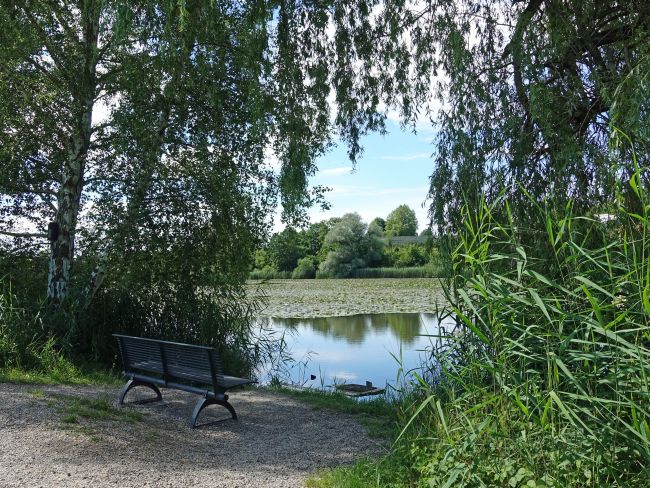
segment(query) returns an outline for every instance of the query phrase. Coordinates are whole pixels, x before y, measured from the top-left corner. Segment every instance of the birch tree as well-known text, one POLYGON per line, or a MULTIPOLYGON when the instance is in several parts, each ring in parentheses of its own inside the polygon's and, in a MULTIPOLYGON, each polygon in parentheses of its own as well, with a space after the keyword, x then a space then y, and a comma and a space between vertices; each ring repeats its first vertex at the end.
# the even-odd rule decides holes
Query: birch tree
MULTIPOLYGON (((308 180, 316 170, 314 161, 330 145, 334 127, 349 146, 352 159, 360 153, 359 137, 368 130, 381 129, 384 118, 379 109, 379 88, 365 82, 354 66, 355 43, 367 44, 367 38, 352 35, 371 8, 364 3, 361 13, 344 3, 305 4, 285 1, 220 2, 189 0, 174 2, 99 0, 1 1, 0 153, 2 201, 2 234, 13 239, 13 246, 49 247, 48 301, 57 304, 70 294, 75 259, 87 251, 89 255, 144 251, 152 245, 167 246, 156 239, 184 227, 185 233, 218 224, 246 230, 248 237, 265 232, 269 212, 279 197, 288 221, 305 215, 299 210, 322 199, 322 188, 309 189, 308 180), (266 159, 271 147, 282 163, 278 174, 270 171, 266 159), (338 104, 334 120, 328 97, 332 88, 338 104)), ((92 293, 105 270, 97 269, 89 287, 92 293)), ((232 240, 224 239, 224 247, 233 246, 232 240)))

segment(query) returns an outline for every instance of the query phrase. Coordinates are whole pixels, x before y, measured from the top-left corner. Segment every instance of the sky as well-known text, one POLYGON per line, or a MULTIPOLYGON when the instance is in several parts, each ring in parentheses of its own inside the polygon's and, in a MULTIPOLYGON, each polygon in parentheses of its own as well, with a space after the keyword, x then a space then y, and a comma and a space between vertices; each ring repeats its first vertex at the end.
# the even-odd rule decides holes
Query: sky
MULTIPOLYGON (((418 222, 418 233, 428 225, 427 206, 423 206, 428 192, 429 177, 433 170, 431 155, 433 151, 432 139, 433 131, 430 125, 419 123, 417 133, 402 131, 397 123, 387 120, 387 128, 389 133, 383 136, 379 134, 371 134, 364 137, 361 141, 365 151, 353 170, 344 145, 339 145, 318 160, 319 171, 311 181, 311 185, 323 185, 333 189, 325 195, 332 208, 324 212, 318 207, 310 209, 308 213, 312 223, 353 212, 357 212, 367 224, 376 217, 386 218, 391 211, 401 204, 406 204, 415 211, 418 222)), ((275 230, 281 230, 284 226, 275 218, 275 230)))

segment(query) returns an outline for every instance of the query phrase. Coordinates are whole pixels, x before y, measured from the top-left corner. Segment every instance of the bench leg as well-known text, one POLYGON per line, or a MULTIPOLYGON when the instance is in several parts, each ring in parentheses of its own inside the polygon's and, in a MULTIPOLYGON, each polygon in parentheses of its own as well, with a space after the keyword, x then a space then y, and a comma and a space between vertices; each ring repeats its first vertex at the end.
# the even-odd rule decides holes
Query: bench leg
POLYGON ((231 404, 227 401, 229 396, 225 395, 223 399, 219 399, 212 397, 207 396, 199 400, 195 406, 192 416, 191 423, 191 427, 194 428, 196 427, 196 423, 199 415, 202 410, 207 407, 214 404, 223 406, 230 412, 233 420, 237 420, 237 416, 235 411, 231 404))
POLYGON ((155 384, 133 379, 130 379, 122 389, 120 392, 118 399, 118 405, 124 405, 124 399, 128 392, 133 388, 139 386, 145 386, 153 390, 156 394, 157 398, 146 401, 158 401, 162 400, 162 395, 159 389, 155 384))

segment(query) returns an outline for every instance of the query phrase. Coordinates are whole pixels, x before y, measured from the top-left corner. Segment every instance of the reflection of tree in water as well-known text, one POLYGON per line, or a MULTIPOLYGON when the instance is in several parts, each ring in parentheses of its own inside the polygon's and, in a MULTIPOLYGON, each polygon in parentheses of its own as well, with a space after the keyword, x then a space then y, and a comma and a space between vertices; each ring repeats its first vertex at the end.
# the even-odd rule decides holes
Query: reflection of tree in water
POLYGON ((408 345, 413 344, 419 334, 426 333, 422 329, 423 323, 435 322, 435 317, 431 314, 407 313, 389 313, 385 314, 365 314, 348 316, 309 318, 274 318, 275 323, 279 325, 292 328, 301 326, 305 326, 324 336, 344 339, 349 343, 360 343, 364 341, 367 335, 373 332, 385 333, 389 331, 404 344, 408 345))

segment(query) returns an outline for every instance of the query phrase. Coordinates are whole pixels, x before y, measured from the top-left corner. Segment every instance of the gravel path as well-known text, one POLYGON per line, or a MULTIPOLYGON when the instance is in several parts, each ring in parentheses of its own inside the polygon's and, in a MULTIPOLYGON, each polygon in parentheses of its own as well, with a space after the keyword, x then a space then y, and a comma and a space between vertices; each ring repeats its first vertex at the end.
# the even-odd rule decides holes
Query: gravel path
MULTIPOLYGON (((364 429, 351 416, 312 408, 308 405, 277 393, 261 390, 234 392, 230 398, 241 420, 216 421, 229 415, 222 407, 212 406, 203 411, 200 421, 206 425, 193 430, 187 424, 198 396, 174 390, 163 390, 163 402, 129 406, 119 411, 114 419, 90 419, 76 416, 76 423, 69 423, 74 399, 115 399, 118 388, 16 385, 0 384, 0 487, 117 487, 300 487, 307 476, 317 470, 351 462, 360 457, 380 455, 384 448, 380 442, 368 438, 364 429), (142 412, 142 420, 128 422, 128 412, 142 412)), ((138 388, 130 393, 136 401, 138 388)))

